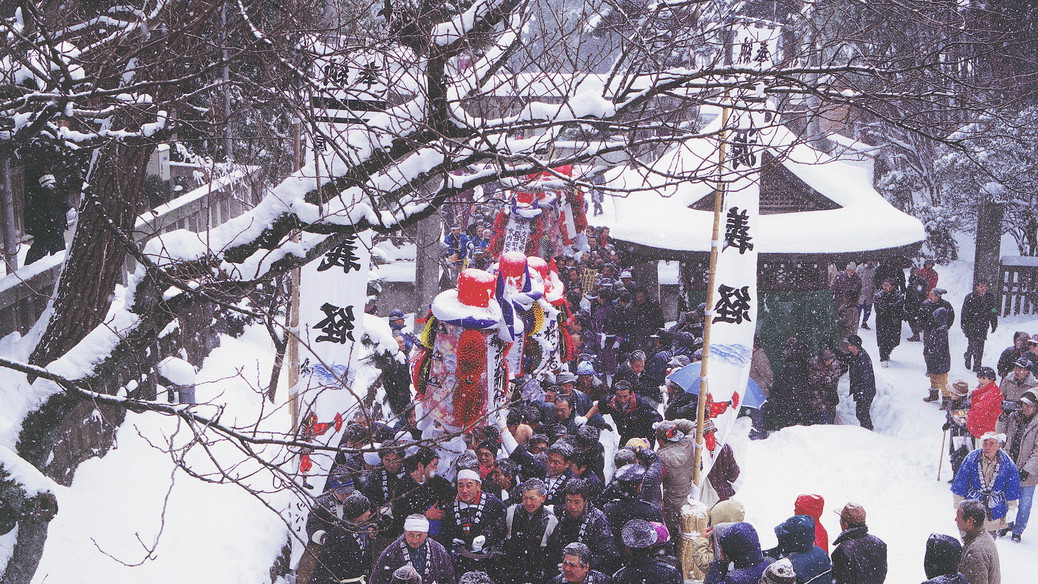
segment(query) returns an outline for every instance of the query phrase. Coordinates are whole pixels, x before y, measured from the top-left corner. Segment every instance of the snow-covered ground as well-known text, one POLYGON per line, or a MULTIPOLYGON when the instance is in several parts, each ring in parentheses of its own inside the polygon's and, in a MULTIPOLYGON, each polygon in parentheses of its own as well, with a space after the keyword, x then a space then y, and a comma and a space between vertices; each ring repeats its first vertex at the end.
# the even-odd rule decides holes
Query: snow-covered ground
MULTIPOLYGON (((839 517, 833 512, 849 501, 860 503, 867 510, 869 530, 887 543, 889 558, 888 582, 894 584, 922 582, 925 541, 931 532, 958 535, 952 498, 947 481, 953 476, 942 446, 944 414, 936 405, 922 401, 930 387, 922 357, 922 344, 904 341, 893 353, 890 368, 879 368, 874 331, 860 330, 866 348, 876 364, 878 394, 871 411, 877 432, 870 432, 858 427, 845 376, 841 383, 841 402, 836 426, 791 427, 772 434, 767 440, 741 443, 738 449, 744 480, 736 497, 747 506, 747 520, 756 526, 765 548, 777 544, 772 528, 792 515, 794 500, 798 494, 818 493, 827 501, 823 522, 832 541, 839 532, 839 517)), ((1003 537, 998 542, 1004 584, 1034 583, 1038 562, 1038 527, 1033 524, 1018 545, 1003 537)), ((1011 344, 1014 330, 1038 332, 1038 321, 1032 316, 1003 318, 995 334, 990 336, 985 349, 985 365, 994 366, 1000 352, 1011 344)), ((941 276, 939 286, 950 290, 946 298, 959 313, 962 301, 971 288, 972 263, 956 262, 949 266, 938 266, 941 276)), ((952 369, 948 382, 961 379, 976 387, 976 376, 965 369, 962 357, 967 343, 958 328, 958 314, 951 336, 952 369)), ((905 325, 904 338, 911 333, 905 325)))
MULTIPOLYGON (((287 528, 274 512, 293 505, 290 495, 274 493, 265 497, 269 507, 234 486, 205 484, 174 470, 167 454, 150 446, 176 433, 175 423, 152 415, 130 414, 119 433, 118 447, 102 459, 88 461, 79 468, 72 488, 58 491, 60 512, 50 527, 50 540, 34 582, 53 584, 103 580, 106 584, 267 583, 270 563, 287 537, 287 528)), ((922 344, 904 342, 894 351, 892 367, 876 369, 879 393, 873 406, 876 433, 858 428, 844 379, 838 425, 788 428, 763 441, 736 443, 743 478, 737 497, 747 505, 747 519, 757 527, 765 546, 775 545, 772 528, 791 515, 794 498, 801 493, 821 493, 830 511, 851 500, 866 506, 870 530, 887 542, 890 556, 889 584, 922 582, 924 541, 931 532, 956 534, 947 460, 938 478, 943 416, 936 406, 922 401, 928 388, 921 357, 922 344)), ((255 329, 239 340, 229 340, 207 360, 199 376, 199 398, 215 397, 228 403, 230 415, 255 415, 262 402, 244 378, 265 379, 273 355, 264 331, 255 329)), ((1038 524, 1017 545, 1005 539, 999 541, 1004 584, 1032 583, 1038 566, 1038 524)), ((940 286, 949 289, 948 299, 958 309, 970 286, 972 264, 958 262, 941 268, 940 286)), ((985 364, 993 364, 1016 330, 1038 331, 1037 318, 1005 318, 987 345, 985 364)), ((952 380, 963 379, 975 385, 975 377, 961 366, 964 341, 956 326, 952 333, 952 380)), ((824 520, 832 541, 839 532, 838 517, 827 510, 824 520)), ((874 332, 862 331, 868 352, 876 357, 874 332)), ((267 423, 276 424, 286 412, 274 411, 267 423)), ((250 479, 259 486, 266 480, 262 472, 250 479)))
MULTIPOLYGON (((33 582, 55 584, 79 582, 134 583, 188 583, 257 584, 270 582, 269 568, 286 541, 289 529, 274 510, 288 510, 295 501, 289 491, 267 493, 262 502, 234 484, 210 484, 174 470, 166 444, 183 445, 189 434, 174 420, 152 414, 130 414, 118 432, 117 447, 103 458, 87 461, 78 468, 72 487, 58 490, 60 512, 50 526, 47 547, 33 582)), ((223 338, 223 345, 211 354, 198 376, 197 400, 227 403, 227 415, 242 421, 264 418, 263 426, 288 427, 288 408, 260 410, 264 401, 248 379, 268 376, 272 353, 267 334, 256 326, 240 339, 223 338)), ((244 481, 258 490, 271 491, 271 477, 252 463, 233 469, 244 481)), ((207 454, 196 447, 188 458, 197 472, 210 473, 214 470, 207 454)), ((214 448, 212 454, 225 462, 241 458, 232 445, 224 443, 214 448)))

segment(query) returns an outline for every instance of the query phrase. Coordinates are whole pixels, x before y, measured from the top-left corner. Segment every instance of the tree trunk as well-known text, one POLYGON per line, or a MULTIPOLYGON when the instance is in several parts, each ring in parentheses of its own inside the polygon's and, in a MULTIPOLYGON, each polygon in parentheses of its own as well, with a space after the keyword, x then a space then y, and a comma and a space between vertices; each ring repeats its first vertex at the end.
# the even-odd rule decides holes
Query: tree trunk
POLYGON ((81 206, 78 223, 59 282, 53 305, 53 312, 41 341, 30 356, 29 363, 36 365, 46 365, 75 346, 104 319, 111 305, 111 295, 123 271, 127 251, 108 223, 128 235, 133 228, 140 206, 141 186, 153 146, 132 146, 114 143, 104 149, 81 206))
MULTIPOLYGON (((141 186, 153 147, 112 143, 102 150, 79 213, 79 222, 66 258, 45 332, 28 360, 32 364, 45 366, 76 346, 92 330, 103 321, 109 310, 113 291, 123 272, 127 251, 112 227, 128 235, 134 226, 141 197, 141 186)), ((63 456, 64 463, 49 468, 47 462, 64 429, 80 426, 92 417, 95 407, 80 407, 81 399, 60 393, 51 397, 38 409, 26 416, 19 439, 18 452, 22 457, 60 483, 70 484, 77 464, 106 450, 115 434, 114 428, 102 423, 97 441, 78 441, 84 451, 63 456)), ((6 584, 28 584, 37 568, 47 539, 49 519, 20 521, 16 544, 1 580, 6 584)), ((111 391, 115 388, 99 388, 98 391, 111 391)))

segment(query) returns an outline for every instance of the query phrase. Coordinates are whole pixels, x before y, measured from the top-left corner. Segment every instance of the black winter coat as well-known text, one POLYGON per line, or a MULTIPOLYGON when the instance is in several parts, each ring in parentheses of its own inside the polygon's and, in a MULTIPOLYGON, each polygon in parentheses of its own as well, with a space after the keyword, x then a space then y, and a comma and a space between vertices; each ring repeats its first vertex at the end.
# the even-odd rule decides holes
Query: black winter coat
POLYGON ((562 560, 562 551, 567 544, 576 542, 583 543, 590 548, 592 555, 591 568, 612 574, 619 566, 619 554, 607 518, 601 510, 588 503, 584 512, 578 518, 570 518, 566 513, 563 505, 556 506, 555 511, 560 521, 549 540, 548 549, 548 558, 562 560))
POLYGON ((662 349, 655 352, 647 361, 643 373, 646 383, 657 387, 662 386, 665 382, 668 367, 669 363, 672 358, 672 352, 668 349, 662 349))
POLYGON ((548 540, 559 522, 551 507, 544 506, 531 516, 519 502, 506 509, 506 534, 502 549, 505 553, 498 557, 496 582, 506 584, 539 583, 555 572, 554 566, 562 558, 549 558, 548 553, 548 540), (512 518, 510 526, 507 518, 510 513, 512 518))
POLYGON ((547 470, 546 462, 535 458, 529 451, 527 445, 519 445, 508 458, 520 466, 519 474, 525 478, 545 478, 547 470))
MULTIPOLYGON (((402 533, 404 520, 411 514, 424 514, 432 506, 438 504, 440 509, 446 511, 448 506, 454 499, 456 495, 456 491, 449 481, 439 476, 428 479, 420 485, 409 474, 405 474, 403 478, 398 482, 392 505, 396 533, 402 533)), ((430 526, 430 537, 435 536, 439 531, 442 520, 430 526)))
POLYGON ((848 367, 850 387, 850 393, 855 400, 865 399, 872 400, 876 394, 875 374, 871 359, 867 352, 862 347, 856 355, 842 351, 838 352, 839 357, 848 367))
POLYGON ((683 580, 676 569, 649 556, 639 555, 630 559, 625 566, 615 573, 613 577, 614 584, 682 584, 683 580))
POLYGON ((601 399, 598 405, 598 412, 603 415, 610 414, 616 425, 616 429, 620 436, 620 444, 626 444, 629 439, 636 437, 644 438, 651 446, 655 441, 655 431, 653 427, 654 423, 663 420, 658 412, 642 396, 636 396, 636 406, 623 412, 612 405, 614 393, 601 399))
POLYGON ((907 287, 905 291, 905 305, 906 313, 910 319, 917 318, 919 314, 920 307, 926 299, 927 289, 928 285, 925 279, 918 275, 914 275, 909 278, 907 287))
POLYGON ((961 558, 962 546, 956 537, 943 534, 933 534, 927 539, 924 560, 924 572, 931 583, 935 582, 939 584, 950 584, 956 581, 956 578, 961 578, 965 582, 964 576, 958 573, 958 567, 961 558))
POLYGON ((836 547, 832 553, 833 577, 835 584, 883 584, 887 571, 887 548, 885 542, 875 536, 869 534, 866 524, 845 529, 833 542, 836 547))
POLYGON ((874 296, 874 305, 876 313, 876 328, 877 342, 880 347, 889 350, 899 345, 901 340, 902 322, 905 318, 905 301, 904 294, 899 290, 895 288, 890 291, 880 289, 874 296))
POLYGON ((950 329, 955 320, 955 312, 951 304, 946 300, 940 298, 936 303, 926 300, 921 304, 919 311, 920 323, 923 329, 926 330, 938 324, 933 320, 933 315, 936 310, 943 307, 948 311, 947 313, 945 325, 950 329))
POLYGON ((379 465, 371 473, 368 478, 367 484, 362 491, 376 508, 389 502, 396 491, 397 484, 401 479, 394 473, 388 473, 383 466, 379 465))
POLYGON ((602 508, 613 534, 617 550, 623 549, 621 534, 623 526, 632 519, 641 519, 651 522, 664 523, 660 509, 643 500, 628 497, 607 503, 602 508))
POLYGON ((324 546, 320 549, 310 584, 332 584, 345 580, 369 575, 373 566, 372 547, 367 535, 348 529, 342 524, 328 531, 324 546))
POLYGON ((949 373, 951 366, 951 360, 948 337, 948 327, 945 323, 947 316, 947 311, 941 306, 935 310, 932 316, 932 325, 925 331, 923 355, 927 368, 927 374, 935 374, 939 375, 949 373))
POLYGON ((669 399, 664 414, 665 420, 690 419, 696 419, 697 413, 697 406, 698 396, 679 390, 671 394, 671 399, 669 399))
POLYGON ((1029 352, 1026 348, 1017 348, 1014 344, 1003 351, 1000 356, 997 363, 996 370, 998 374, 998 379, 1002 379, 1013 370, 1015 361, 1023 357, 1029 352))
POLYGON ((769 402, 769 409, 771 416, 769 427, 776 430, 800 423, 802 416, 799 401, 803 399, 808 390, 808 366, 809 356, 807 347, 800 342, 789 343, 788 341, 783 353, 785 365, 772 390, 769 402))
POLYGON ((798 583, 825 584, 832 584, 832 563, 826 551, 815 545, 815 527, 814 518, 808 515, 795 515, 775 528, 775 532, 779 545, 775 548, 763 552, 766 556, 774 558, 788 558, 793 565, 798 583))
POLYGON ((994 294, 989 292, 981 296, 974 291, 966 296, 962 306, 961 328, 966 337, 975 337, 986 338, 990 327, 992 333, 997 326, 998 318, 998 308, 994 294))
POLYGON ((61 235, 67 226, 66 214, 70 207, 66 201, 64 195, 56 189, 38 186, 38 178, 28 180, 26 185, 23 221, 25 233, 38 237, 54 234, 61 235))
POLYGON ((904 269, 895 266, 891 264, 880 264, 877 268, 873 278, 874 282, 874 286, 877 290, 881 288, 882 282, 889 279, 900 290, 904 291, 906 287, 906 282, 904 269))
POLYGON ((306 523, 305 530, 309 541, 320 544, 324 542, 318 554, 318 561, 311 580, 314 584, 325 584, 370 573, 373 560, 371 547, 366 535, 361 535, 359 543, 355 537, 357 526, 338 518, 342 513, 342 503, 331 493, 326 493, 317 498, 306 523))
POLYGON ((633 392, 640 396, 643 396, 657 402, 663 401, 660 386, 654 380, 649 378, 644 369, 641 374, 636 374, 630 369, 629 365, 624 363, 614 377, 613 381, 614 387, 616 383, 622 380, 629 381, 632 385, 633 392))
POLYGON ((489 493, 483 492, 480 499, 483 505, 481 514, 472 506, 463 509, 460 502, 456 501, 446 506, 441 531, 437 539, 450 551, 456 567, 460 571, 485 570, 489 569, 489 558, 471 558, 464 553, 471 549, 473 541, 478 535, 486 538, 480 554, 487 556, 500 552, 506 531, 504 506, 497 497, 489 493))

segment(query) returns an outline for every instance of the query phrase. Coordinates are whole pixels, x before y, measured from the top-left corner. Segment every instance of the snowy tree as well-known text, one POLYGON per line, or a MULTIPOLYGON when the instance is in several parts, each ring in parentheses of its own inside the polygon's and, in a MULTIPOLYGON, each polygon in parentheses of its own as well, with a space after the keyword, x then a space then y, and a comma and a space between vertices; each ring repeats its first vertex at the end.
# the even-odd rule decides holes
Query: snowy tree
POLYGON ((1033 25, 1017 18, 1034 10, 1029 3, 997 2, 895 2, 818 3, 802 22, 806 33, 817 39, 822 62, 898 64, 880 75, 845 75, 842 80, 871 97, 866 105, 853 112, 849 120, 854 132, 870 142, 884 146, 876 186, 898 207, 919 217, 927 228, 929 250, 939 261, 957 258, 951 231, 973 228, 968 218, 975 215, 972 209, 964 214, 961 200, 947 198, 954 191, 936 165, 939 158, 950 150, 964 152, 974 149, 968 143, 980 135, 959 130, 984 118, 1012 120, 1022 108, 1035 100, 1035 69, 1028 55, 1033 49, 1033 25), (911 99, 897 98, 897 94, 915 96, 911 99))
POLYGON ((960 129, 956 136, 965 139, 965 148, 960 150, 944 147, 934 166, 942 179, 943 194, 969 223, 962 227, 973 228, 976 224, 976 209, 979 199, 1006 204, 1006 211, 1003 227, 1004 232, 1013 235, 1021 255, 1035 255, 1038 251, 1038 183, 1033 171, 1038 161, 1038 151, 1035 147, 1038 135, 1033 123, 1038 108, 1030 107, 1021 111, 1014 119, 1001 119, 990 116, 983 116, 975 122, 960 129))
MULTIPOLYGON (((17 374, 18 403, 9 404, 17 441, 0 446, 0 476, 4 501, 18 511, 18 540, 3 581, 28 582, 36 568, 54 511, 49 477, 68 481, 74 468, 55 473, 49 457, 64 427, 100 407, 178 417, 201 449, 225 440, 278 477, 277 488, 300 489, 290 467, 293 450, 308 445, 294 438, 294 428, 269 428, 262 419, 223 421, 220 407, 180 409, 137 391, 140 379, 151 378, 157 342, 201 308, 264 324, 283 337, 283 308, 275 295, 257 299, 256 293, 359 232, 394 233, 427 217, 457 194, 491 182, 517 185, 529 176, 569 164, 594 169, 603 155, 620 151, 636 162, 699 133, 699 112, 745 106, 742 98, 767 96, 782 104, 783 123, 846 110, 886 124, 907 136, 948 141, 948 133, 931 126, 930 110, 958 121, 985 105, 983 93, 962 101, 947 94, 946 50, 916 51, 933 37, 879 46, 856 42, 863 30, 840 27, 837 13, 824 22, 785 9, 788 30, 811 29, 808 35, 789 34, 778 65, 760 68, 734 62, 726 48, 736 22, 729 3, 679 2, 540 4, 518 0, 331 2, 190 2, 136 0, 114 7, 87 1, 56 0, 4 6, 2 30, 6 43, 0 62, 0 116, 14 121, 0 136, 10 146, 42 141, 61 151, 82 153, 84 182, 78 224, 51 307, 24 340, 24 352, 0 363, 17 374), (195 139, 189 153, 212 160, 233 160, 238 152, 272 166, 267 192, 254 210, 204 233, 172 232, 137 246, 129 234, 144 205, 141 194, 146 160, 157 143, 177 133, 195 139), (340 133, 318 120, 310 98, 328 91, 328 61, 375 53, 388 63, 386 107, 340 133), (273 151, 291 151, 290 119, 301 119, 310 144, 323 141, 336 155, 330 163, 293 165, 273 151), (575 122, 595 130, 586 142, 562 155, 553 147, 556 134, 575 122), (139 266, 127 279, 125 303, 111 302, 128 254, 139 266), (300 232, 321 236, 300 244, 300 232)), ((216 470, 200 479, 235 482, 236 473, 216 470)), ((572 182, 587 187, 590 177, 577 173, 572 182)))

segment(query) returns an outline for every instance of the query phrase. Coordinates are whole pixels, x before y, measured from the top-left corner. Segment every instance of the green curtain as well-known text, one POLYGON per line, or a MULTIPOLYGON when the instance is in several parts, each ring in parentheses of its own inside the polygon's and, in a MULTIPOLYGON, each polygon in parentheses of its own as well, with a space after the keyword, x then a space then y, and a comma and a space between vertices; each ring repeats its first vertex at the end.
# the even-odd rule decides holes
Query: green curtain
MULTIPOLYGON (((760 291, 757 315, 756 332, 761 338, 762 347, 769 359, 776 376, 780 374, 785 364, 782 354, 785 343, 791 336, 797 336, 812 349, 812 354, 816 354, 821 348, 833 346, 837 343, 839 334, 835 307, 831 292, 824 290, 806 291, 760 291)), ((705 301, 706 291, 692 291, 689 295, 689 305, 694 307, 705 301)))

